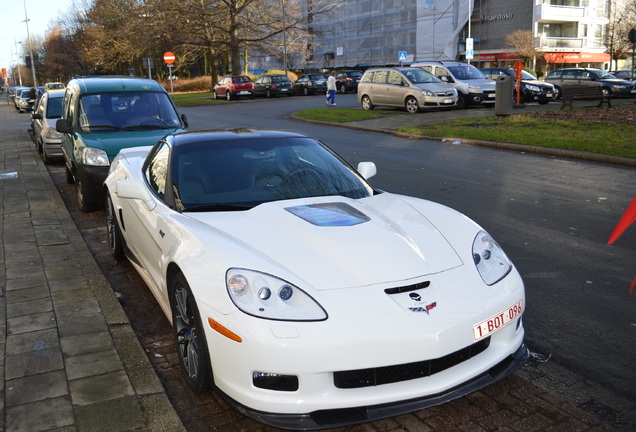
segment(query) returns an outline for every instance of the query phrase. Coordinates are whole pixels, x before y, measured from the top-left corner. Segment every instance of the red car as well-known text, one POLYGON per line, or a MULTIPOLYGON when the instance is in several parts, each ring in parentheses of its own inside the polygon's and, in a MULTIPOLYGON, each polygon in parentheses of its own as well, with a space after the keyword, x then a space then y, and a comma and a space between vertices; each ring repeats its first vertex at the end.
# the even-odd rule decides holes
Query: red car
POLYGON ((213 94, 214 99, 224 98, 228 100, 237 99, 242 96, 247 96, 254 100, 254 84, 249 76, 241 75, 236 76, 223 76, 214 87, 213 94))

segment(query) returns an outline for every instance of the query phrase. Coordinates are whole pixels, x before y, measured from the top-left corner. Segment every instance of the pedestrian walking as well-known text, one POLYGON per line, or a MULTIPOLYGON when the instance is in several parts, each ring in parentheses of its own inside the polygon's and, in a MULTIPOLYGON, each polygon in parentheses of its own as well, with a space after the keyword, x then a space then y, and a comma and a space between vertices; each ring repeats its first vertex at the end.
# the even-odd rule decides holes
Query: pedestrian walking
POLYGON ((327 94, 326 103, 329 105, 335 106, 336 105, 335 101, 336 91, 336 80, 335 76, 336 74, 335 70, 331 72, 331 73, 327 80, 327 94))

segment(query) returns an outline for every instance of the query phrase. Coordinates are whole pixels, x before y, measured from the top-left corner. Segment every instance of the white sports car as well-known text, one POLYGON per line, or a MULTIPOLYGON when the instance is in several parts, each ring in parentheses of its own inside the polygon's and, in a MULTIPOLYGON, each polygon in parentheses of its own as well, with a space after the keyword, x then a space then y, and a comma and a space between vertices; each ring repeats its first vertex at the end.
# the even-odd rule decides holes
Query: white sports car
POLYGON ((288 131, 242 129, 238 130, 189 132, 169 135, 154 146, 124 149, 113 162, 106 183, 108 239, 115 257, 127 256, 149 286, 171 322, 181 366, 191 388, 198 393, 214 388, 241 412, 263 423, 290 429, 314 429, 359 423, 409 412, 460 397, 513 373, 528 360, 522 317, 525 306, 525 292, 521 276, 496 242, 474 222, 454 210, 429 201, 375 190, 365 180, 377 172, 373 162, 361 162, 356 171, 332 151, 311 137, 288 131))

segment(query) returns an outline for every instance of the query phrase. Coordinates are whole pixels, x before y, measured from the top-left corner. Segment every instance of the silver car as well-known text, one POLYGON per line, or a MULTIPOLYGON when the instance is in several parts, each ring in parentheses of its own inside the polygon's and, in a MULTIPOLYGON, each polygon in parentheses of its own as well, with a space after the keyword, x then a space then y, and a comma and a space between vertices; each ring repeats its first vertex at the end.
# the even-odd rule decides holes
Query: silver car
POLYGON ((56 131, 56 121, 61 118, 62 112, 62 104, 65 91, 52 91, 43 94, 32 116, 34 138, 38 151, 41 155, 45 163, 50 163, 53 158, 62 158, 61 142, 62 134, 56 131))
POLYGON ((401 67, 388 67, 367 70, 358 85, 358 100, 364 110, 371 110, 376 106, 404 107, 408 113, 415 113, 421 110, 432 108, 453 107, 457 104, 458 93, 453 87, 441 81, 429 73, 419 68, 401 67))

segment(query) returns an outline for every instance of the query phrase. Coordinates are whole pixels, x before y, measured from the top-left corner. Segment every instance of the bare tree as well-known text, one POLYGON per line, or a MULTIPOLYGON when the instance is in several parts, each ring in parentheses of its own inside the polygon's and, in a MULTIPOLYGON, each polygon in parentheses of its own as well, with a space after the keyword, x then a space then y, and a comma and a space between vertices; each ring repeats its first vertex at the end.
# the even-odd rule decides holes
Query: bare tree
POLYGON ((532 59, 537 55, 536 42, 532 31, 519 29, 506 36, 504 42, 504 47, 515 51, 523 61, 524 65, 528 66, 528 61, 532 59))

